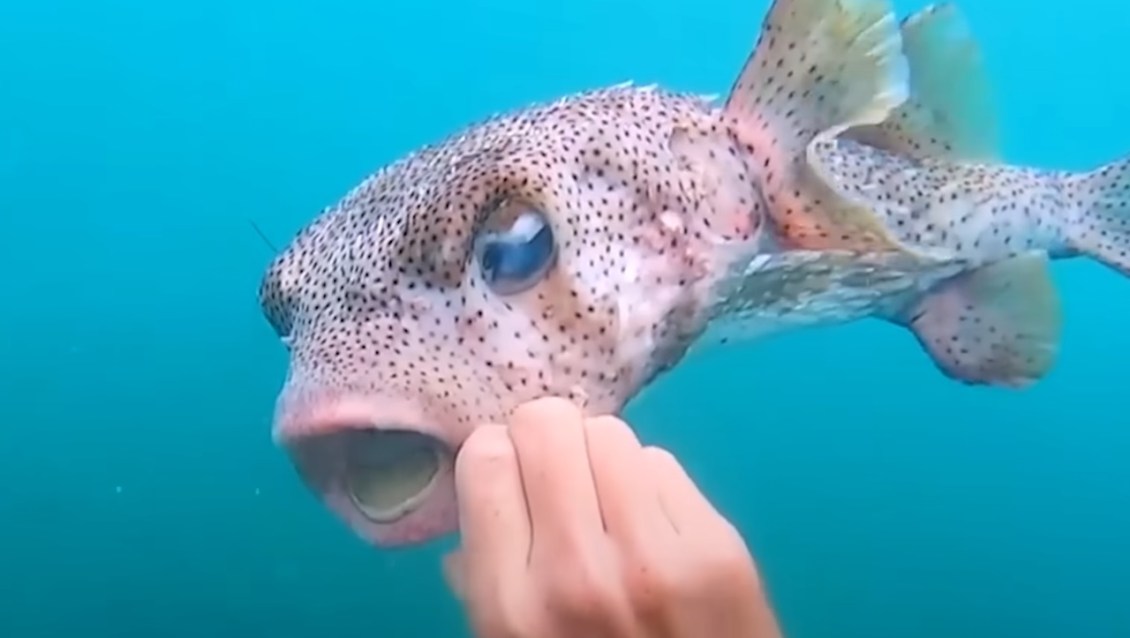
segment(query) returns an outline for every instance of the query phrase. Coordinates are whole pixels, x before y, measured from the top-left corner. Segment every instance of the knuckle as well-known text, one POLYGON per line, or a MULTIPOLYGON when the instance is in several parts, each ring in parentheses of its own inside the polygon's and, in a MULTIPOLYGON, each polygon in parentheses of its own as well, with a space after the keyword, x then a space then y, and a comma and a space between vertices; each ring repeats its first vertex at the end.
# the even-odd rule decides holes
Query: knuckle
POLYGON ((731 526, 730 531, 705 544, 700 559, 700 567, 696 570, 697 578, 697 587, 701 589, 716 590, 723 588, 731 589, 741 585, 752 585, 760 589, 760 581, 752 558, 739 533, 731 526))
POLYGON ((526 596, 503 594, 503 589, 487 599, 468 606, 469 620, 477 635, 505 638, 520 638, 533 635, 542 635, 536 632, 545 624, 537 612, 537 606, 531 606, 526 596))
POLYGON ((617 604, 615 591, 605 571, 582 562, 567 570, 561 570, 549 586, 549 602, 556 612, 566 618, 595 620, 608 618, 614 615, 617 604))
POLYGON ((661 560, 648 563, 639 563, 628 568, 624 576, 629 604, 637 615, 647 619, 661 617, 670 606, 671 601, 677 597, 680 583, 670 569, 665 568, 661 560))

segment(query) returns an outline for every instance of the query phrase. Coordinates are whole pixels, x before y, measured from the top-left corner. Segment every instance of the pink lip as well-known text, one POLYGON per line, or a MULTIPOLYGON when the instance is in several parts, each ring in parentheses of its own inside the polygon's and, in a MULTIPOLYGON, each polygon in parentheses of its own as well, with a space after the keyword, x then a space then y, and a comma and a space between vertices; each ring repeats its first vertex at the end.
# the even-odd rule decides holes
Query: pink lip
POLYGON ((411 402, 393 397, 358 394, 288 389, 279 400, 273 434, 277 443, 284 443, 304 437, 321 435, 345 429, 383 429, 392 428, 416 431, 444 441, 448 439, 447 433, 438 425, 443 422, 433 418, 411 402))

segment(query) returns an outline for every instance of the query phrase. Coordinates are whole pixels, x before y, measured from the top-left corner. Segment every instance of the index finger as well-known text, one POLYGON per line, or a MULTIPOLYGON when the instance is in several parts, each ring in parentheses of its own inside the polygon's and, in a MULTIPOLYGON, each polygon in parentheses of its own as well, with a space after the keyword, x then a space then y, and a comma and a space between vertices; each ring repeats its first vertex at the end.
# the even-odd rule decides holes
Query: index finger
POLYGON ((455 463, 456 492, 458 500, 460 531, 462 538, 462 564, 466 588, 471 596, 476 590, 494 591, 497 583, 511 579, 514 574, 525 570, 531 541, 530 520, 516 453, 506 428, 497 424, 477 428, 462 446, 455 463), (487 578, 494 582, 480 582, 487 578))

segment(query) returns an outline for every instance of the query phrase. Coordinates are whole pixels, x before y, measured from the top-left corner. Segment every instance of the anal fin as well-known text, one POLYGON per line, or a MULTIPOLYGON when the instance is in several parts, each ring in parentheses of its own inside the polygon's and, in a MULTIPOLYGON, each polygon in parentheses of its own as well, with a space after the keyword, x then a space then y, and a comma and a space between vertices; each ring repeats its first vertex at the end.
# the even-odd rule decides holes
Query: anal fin
POLYGON ((1025 254, 988 265, 950 279, 919 299, 902 321, 914 334, 938 367, 949 377, 971 384, 1019 388, 1027 386, 1043 377, 1053 366, 1058 352, 1062 323, 1058 295, 1049 275, 1047 254, 1040 252, 1025 254))

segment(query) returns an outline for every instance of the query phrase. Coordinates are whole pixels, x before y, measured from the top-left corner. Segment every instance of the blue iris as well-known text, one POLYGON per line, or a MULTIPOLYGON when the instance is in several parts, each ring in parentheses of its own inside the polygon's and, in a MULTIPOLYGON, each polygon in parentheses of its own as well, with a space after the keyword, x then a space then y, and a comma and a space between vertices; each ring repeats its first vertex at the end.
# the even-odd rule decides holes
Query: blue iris
POLYGON ((514 294, 527 290, 541 280, 549 270, 556 254, 555 240, 551 228, 540 216, 532 213, 524 213, 507 233, 484 237, 480 242, 479 260, 484 279, 495 292, 502 295, 514 294))

